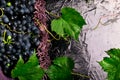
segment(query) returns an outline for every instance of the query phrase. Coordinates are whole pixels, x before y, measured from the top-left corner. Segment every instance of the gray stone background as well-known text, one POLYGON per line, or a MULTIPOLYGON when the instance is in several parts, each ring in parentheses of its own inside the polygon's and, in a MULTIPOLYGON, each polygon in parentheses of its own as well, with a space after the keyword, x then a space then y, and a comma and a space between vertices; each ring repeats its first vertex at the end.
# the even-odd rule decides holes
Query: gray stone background
MULTIPOLYGON (((61 7, 67 6, 72 7, 79 11, 86 21, 87 25, 84 26, 82 30, 80 35, 79 42, 75 42, 74 40, 71 40, 71 42, 65 55, 71 57, 72 57, 75 62, 75 66, 74 71, 75 71, 82 74, 87 75, 91 77, 90 80, 105 80, 107 75, 101 68, 99 64, 98 65, 98 61, 100 61, 104 58, 102 57, 109 56, 104 52, 112 48, 120 48, 120 27, 119 29, 120 21, 120 0, 86 0, 89 2, 87 2, 84 0, 58 0, 53 0, 51 1, 46 1, 51 4, 47 5, 49 11, 54 12, 52 13, 57 13, 59 12, 61 7), (61 5, 62 4, 64 5, 61 5)), ((88 80, 90 79, 80 78, 76 78, 76 80, 88 80)))

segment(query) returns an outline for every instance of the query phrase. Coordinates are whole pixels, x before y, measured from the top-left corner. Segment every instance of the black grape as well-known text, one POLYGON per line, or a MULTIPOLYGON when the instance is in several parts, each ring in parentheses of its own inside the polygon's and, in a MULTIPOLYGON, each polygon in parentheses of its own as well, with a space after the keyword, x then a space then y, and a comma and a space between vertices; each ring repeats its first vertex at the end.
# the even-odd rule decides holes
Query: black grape
POLYGON ((23 61, 27 61, 33 52, 35 48, 36 50, 37 48, 40 43, 40 31, 38 27, 36 26, 35 26, 33 18, 34 6, 35 0, 0 0, 0 8, 2 9, 4 13, 2 13, 2 11, 0 11, 0 17, 3 14, 5 14, 1 17, 0 18, 0 22, 4 23, 2 24, 0 24, 0 66, 2 69, 2 70, 6 76, 10 77, 11 71, 15 66, 19 58, 19 56, 23 56, 21 57, 25 60, 23 61), (6 4, 9 3, 10 3, 10 5, 6 4), (7 38, 10 37, 10 39, 7 38))

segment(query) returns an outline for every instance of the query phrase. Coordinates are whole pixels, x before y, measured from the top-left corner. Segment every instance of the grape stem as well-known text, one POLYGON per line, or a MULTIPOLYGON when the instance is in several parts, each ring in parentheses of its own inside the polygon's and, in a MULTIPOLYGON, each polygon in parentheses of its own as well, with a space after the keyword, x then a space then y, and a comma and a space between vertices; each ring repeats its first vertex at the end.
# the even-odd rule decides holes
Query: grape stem
POLYGON ((75 75, 85 78, 90 78, 90 76, 87 76, 79 73, 73 72, 70 74, 75 75))
MULTIPOLYGON (((10 31, 21 34, 22 33, 24 34, 28 32, 20 32, 15 30, 13 30, 11 29, 9 25, 2 22, 0 22, 0 24, 8 28, 10 31)), ((0 10, 2 14, 1 13, 0 18, 3 17, 4 13, 2 8, 0 8, 0 10)))
POLYGON ((11 36, 7 36, 7 40, 5 39, 6 35, 6 29, 3 34, 3 40, 4 44, 11 44, 15 42, 12 42, 11 36))
POLYGON ((0 18, 4 16, 3 15, 4 13, 2 8, 0 8, 1 13, 0 18))
POLYGON ((60 18, 61 17, 53 13, 46 10, 46 13, 56 18, 60 18))
POLYGON ((55 40, 60 40, 60 35, 59 38, 56 38, 45 26, 40 22, 36 19, 35 19, 38 25, 44 28, 55 40))
POLYGON ((0 22, 0 24, 6 27, 12 32, 13 32, 20 34, 24 34, 28 32, 21 32, 14 30, 11 29, 9 25, 2 22, 0 22))

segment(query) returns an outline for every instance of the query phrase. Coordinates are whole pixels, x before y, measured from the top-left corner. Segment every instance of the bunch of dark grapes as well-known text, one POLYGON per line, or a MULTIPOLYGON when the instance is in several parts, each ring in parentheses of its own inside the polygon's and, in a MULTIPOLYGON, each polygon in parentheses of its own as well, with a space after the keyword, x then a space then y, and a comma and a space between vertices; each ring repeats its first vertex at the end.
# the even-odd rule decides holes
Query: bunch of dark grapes
POLYGON ((18 60, 20 55, 23 57, 24 61, 27 61, 31 54, 32 54, 35 48, 36 50, 40 42, 40 31, 36 25, 34 23, 33 18, 34 6, 35 0, 0 0, 0 67, 1 67, 3 72, 6 76, 10 77, 12 68, 14 67, 18 60))

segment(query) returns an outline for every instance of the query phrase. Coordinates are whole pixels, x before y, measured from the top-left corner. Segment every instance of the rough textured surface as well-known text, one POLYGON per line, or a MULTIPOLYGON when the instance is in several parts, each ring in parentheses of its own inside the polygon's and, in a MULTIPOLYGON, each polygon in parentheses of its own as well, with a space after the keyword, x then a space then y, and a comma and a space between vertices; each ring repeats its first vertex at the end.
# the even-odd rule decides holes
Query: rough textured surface
MULTIPOLYGON (((85 0, 66 0, 65 4, 61 6, 68 6, 72 7, 76 9, 82 14, 85 19, 87 23, 87 25, 85 25, 81 33, 80 39, 79 42, 71 41, 71 43, 68 50, 65 55, 69 56, 73 58, 75 62, 75 68, 74 70, 82 74, 87 74, 91 77, 90 80, 105 80, 107 75, 101 68, 99 64, 97 62, 102 60, 104 58, 102 57, 109 56, 104 52, 112 48, 120 48, 120 34, 119 21, 120 15, 119 17, 120 11, 119 12, 120 6, 120 0, 86 0, 88 1, 87 4, 85 0)), ((50 11, 54 12, 55 13, 60 10, 61 4, 62 4, 64 0, 56 1, 58 0, 52 0, 55 1, 54 4, 51 4, 52 7, 54 5, 50 11), (55 9, 58 9, 56 12, 55 9)), ((75 80, 82 80, 82 78, 78 78, 75 80)))
MULTIPOLYGON (((65 47, 68 47, 64 45, 68 45, 63 42, 65 41, 60 42, 62 41, 58 41, 56 45, 54 46, 56 47, 55 50, 57 51, 54 51, 54 54, 58 54, 56 55, 59 56, 65 55, 70 57, 74 60, 75 64, 74 72, 80 73, 80 74, 84 75, 88 75, 89 63, 90 59, 89 55, 90 56, 87 51, 87 44, 83 41, 85 41, 85 37, 84 39, 85 34, 84 33, 83 35, 81 31, 81 35, 80 41, 76 42, 78 41, 71 40, 70 44, 67 50, 66 49, 65 47), (63 46, 62 44, 60 48, 60 45, 62 42, 63 46), (59 42, 60 44, 58 44, 59 42)), ((79 2, 79 3, 82 1, 76 0, 74 4, 73 2, 75 1, 69 0, 65 0, 67 1, 63 0, 57 1, 58 0, 53 0, 51 1, 47 1, 47 10, 53 13, 55 13, 59 15, 60 14, 58 14, 61 8, 65 6, 72 6, 73 3, 75 7, 76 4, 75 3, 79 2)), ((84 77, 80 76, 82 77, 74 76, 74 80, 89 80, 88 78, 84 77)), ((56 42, 52 43, 55 44, 55 43, 56 42)))
POLYGON ((90 55, 89 72, 90 77, 91 75, 91 80, 105 80, 106 78, 106 73, 102 70, 100 66, 97 62, 97 61, 101 61, 103 58, 104 57, 108 55, 103 51, 106 51, 110 49, 111 48, 120 48, 120 33, 120 29, 118 25, 120 24, 119 21, 119 17, 120 12, 119 11, 120 5, 120 1, 118 0, 95 0, 92 2, 91 0, 90 3, 92 5, 84 5, 81 3, 77 3, 77 8, 75 7, 77 9, 81 12, 84 17, 85 17, 87 24, 84 28, 83 30, 83 34, 86 34, 86 39, 85 43, 88 45, 87 49, 90 55), (94 8, 90 10, 89 11, 87 7, 89 6, 89 8, 94 8), (82 5, 84 6, 79 6, 82 5))
POLYGON ((103 58, 104 57, 108 55, 103 51, 106 51, 110 49, 111 48, 120 48, 120 39, 119 41, 120 37, 120 29, 118 25, 119 25, 119 10, 120 4, 119 6, 120 1, 118 0, 103 0, 105 1, 101 0, 102 1, 95 0, 94 3, 94 4, 96 8, 95 10, 87 12, 86 15, 86 20, 88 25, 86 25, 86 26, 83 30, 84 33, 86 33, 86 42, 88 45, 88 51, 91 56, 90 63, 89 71, 89 75, 92 77, 91 80, 105 80, 106 76, 106 74, 101 68, 97 62, 97 61, 101 61, 103 58))
POLYGON ((77 43, 73 41, 71 43, 70 50, 70 54, 66 54, 70 56, 76 61, 75 59, 77 59, 77 64, 75 64, 76 69, 74 70, 77 71, 84 74, 85 73, 86 75, 87 69, 90 77, 91 75, 91 80, 105 80, 106 76, 106 73, 102 70, 100 66, 97 62, 97 61, 101 61, 103 58, 104 57, 108 55, 103 51, 109 50, 111 48, 120 48, 120 37, 119 33, 120 35, 119 21, 120 15, 119 17, 120 11, 119 12, 120 6, 120 1, 118 0, 88 0, 88 2, 87 4, 85 0, 70 0, 63 5, 65 6, 70 6, 78 10, 84 17, 87 23, 88 24, 84 26, 82 33, 83 36, 80 36, 80 41, 81 42, 77 43), (90 69, 88 70, 88 67, 90 69), (85 45, 87 46, 82 46, 85 45))

